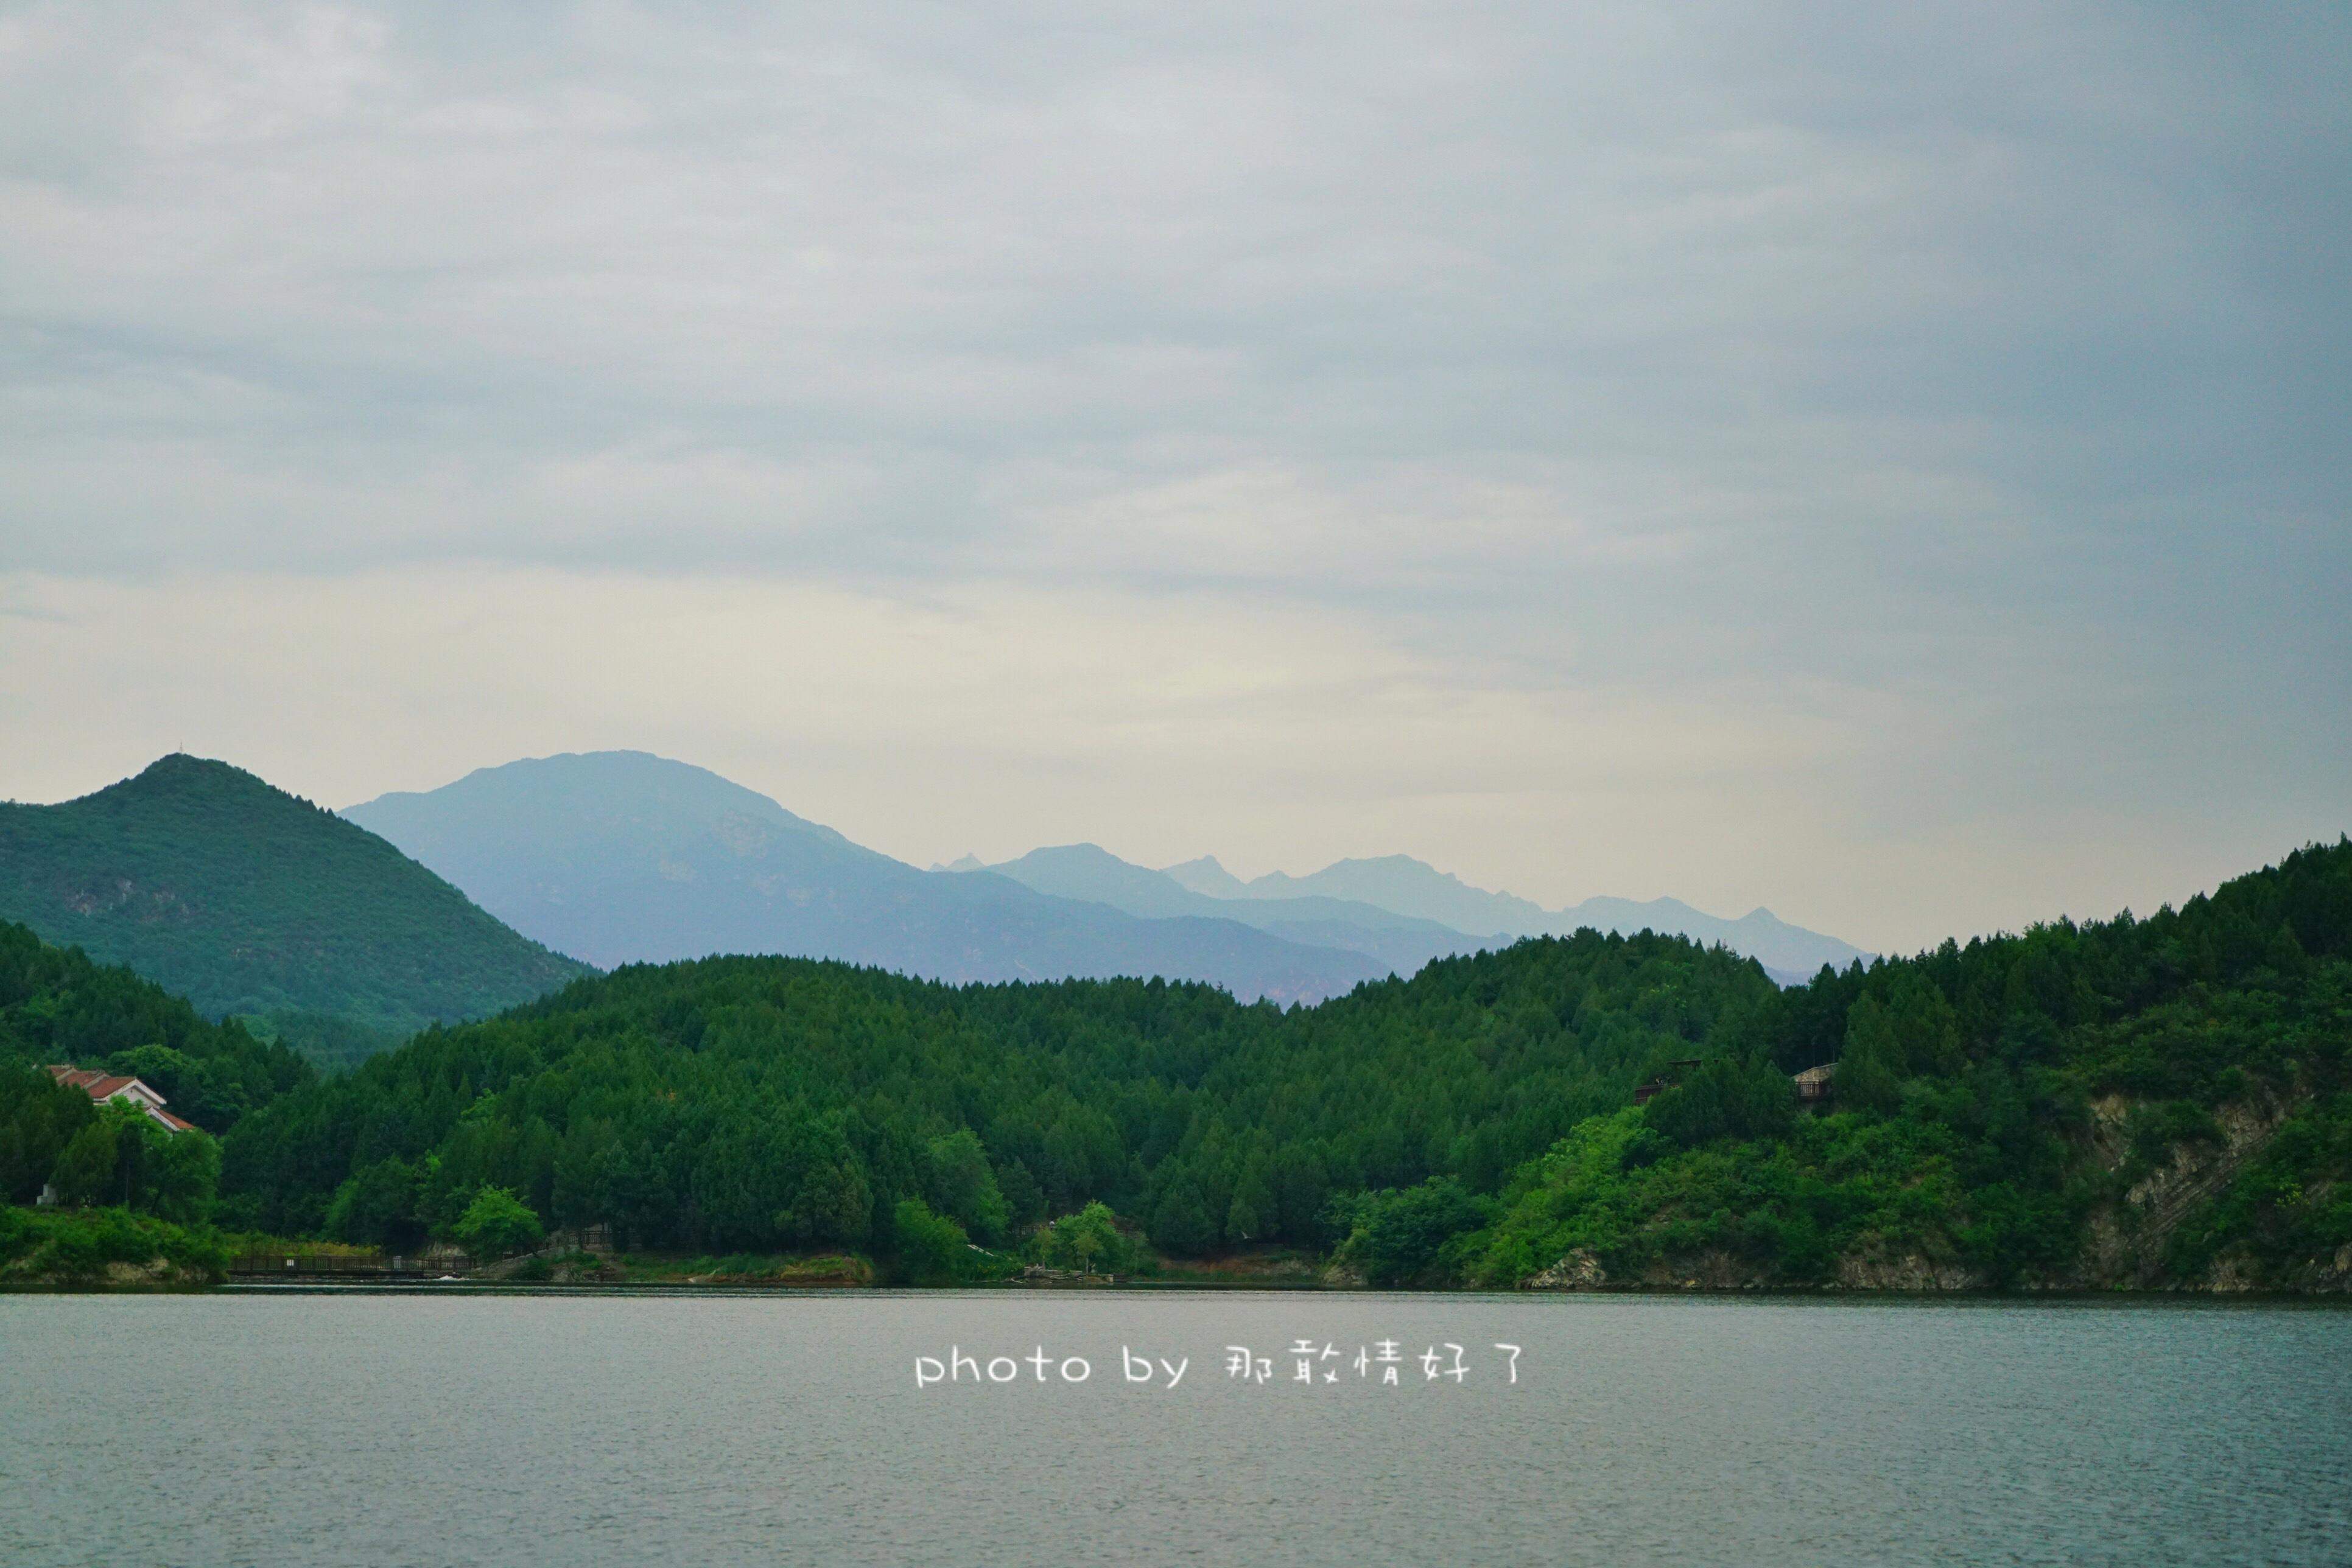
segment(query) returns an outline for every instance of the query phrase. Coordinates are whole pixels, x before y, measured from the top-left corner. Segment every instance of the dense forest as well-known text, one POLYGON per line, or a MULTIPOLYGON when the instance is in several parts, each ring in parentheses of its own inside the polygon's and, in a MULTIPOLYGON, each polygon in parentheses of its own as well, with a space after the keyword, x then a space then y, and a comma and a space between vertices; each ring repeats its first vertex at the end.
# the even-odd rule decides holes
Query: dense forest
POLYGON ((1265 1239, 1319 1244, 1332 1198, 1452 1173, 1489 1189, 1592 1113, 1622 1102, 1652 1061, 1717 1048, 1774 989, 1754 963, 1674 938, 1585 935, 1433 964, 1413 980, 1372 984, 1313 1009, 1241 1005, 1207 986, 1128 980, 954 988, 808 959, 733 958, 626 968, 487 1022, 425 1032, 399 1051, 268 1110, 231 1139, 227 1191, 252 1222, 280 1229, 319 1226, 347 1177, 363 1211, 435 1226, 484 1183, 511 1188, 558 1224, 609 1224, 635 1246, 737 1249, 868 1245, 901 1198, 945 1197, 931 1174, 933 1144, 961 1132, 978 1137, 1011 1228, 1103 1200, 1180 1256, 1265 1239))
POLYGON ((432 1021, 484 1016, 551 990, 590 970, 521 937, 373 833, 226 764, 176 754, 111 787, 62 805, 0 804, 0 919, 22 922, 53 943, 81 947, 104 962, 127 964, 215 1018, 249 1016, 257 1032, 283 1038, 326 1063, 357 1060, 432 1021))
MULTIPOLYGON (((1447 960, 1311 1009, 1241 1004, 1205 986, 1133 981, 949 987, 827 962, 741 957, 621 969, 480 1022, 431 1029, 345 1076, 324 1079, 232 1026, 214 1025, 128 975, 0 930, 0 1055, 135 1064, 224 1138, 218 1211, 224 1224, 401 1247, 503 1228, 610 1226, 625 1249, 730 1252, 856 1251, 918 1279, 968 1270, 966 1240, 1078 1262, 1291 1249, 1372 1284, 2347 1288, 2352 1270, 2352 841, 2312 848, 2152 917, 2050 925, 1775 987, 1753 962, 1676 938, 1578 934, 1447 960), (1827 1099, 1801 1102, 1790 1074, 1833 1063, 1827 1099)), ((68 1113, 0 1083, 0 1126, 68 1113)))

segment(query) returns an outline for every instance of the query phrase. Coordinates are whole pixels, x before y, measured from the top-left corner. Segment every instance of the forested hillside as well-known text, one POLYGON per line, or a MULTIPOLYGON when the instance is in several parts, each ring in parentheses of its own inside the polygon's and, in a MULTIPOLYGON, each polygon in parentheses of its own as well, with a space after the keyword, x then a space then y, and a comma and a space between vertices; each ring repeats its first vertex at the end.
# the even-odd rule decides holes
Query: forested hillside
POLYGON ((267 1112, 231 1140, 227 1185, 270 1228, 320 1224, 338 1185, 357 1173, 372 1191, 402 1192, 414 1181, 429 1223, 482 1183, 510 1186, 558 1223, 609 1223, 640 1245, 742 1248, 878 1242, 873 1218, 926 1191, 929 1144, 964 1128, 980 1135, 1014 1226, 1100 1199, 1146 1223, 1158 1244, 1178 1254, 1270 1239, 1318 1242, 1331 1199, 1450 1172, 1489 1188, 1591 1113, 1622 1102, 1652 1061, 1715 1048, 1774 990, 1753 963, 1670 938, 1585 936, 1433 964, 1415 980, 1378 983, 1310 1010, 1241 1005, 1209 987, 1133 981, 951 988, 819 961, 735 958, 624 970, 490 1022, 425 1033, 400 1051, 267 1112))
POLYGON ((392 1042, 427 1021, 484 1016, 551 990, 590 970, 520 936, 378 837, 226 764, 174 754, 112 787, 63 805, 0 805, 0 917, 21 922, 52 943, 78 946, 103 962, 125 964, 215 1018, 244 1014, 324 1059, 349 1059, 392 1042))
POLYGON ((734 958, 623 970, 487 1022, 430 1031, 344 1080, 312 1085, 243 1122, 229 1136, 225 1190, 245 1221, 289 1231, 325 1225, 355 1240, 444 1229, 479 1189, 509 1187, 553 1224, 609 1224, 636 1247, 891 1249, 901 1204, 924 1201, 990 1241, 1100 1200, 1179 1257, 1276 1241, 1320 1249, 1376 1282, 2325 1286, 2352 1276, 2352 1121, 2344 1082, 2352 1023, 2352 844, 2314 849, 2150 919, 2054 925, 1775 988, 1754 963, 1674 938, 1580 935, 1444 962, 1308 1010, 1241 1005, 1205 987, 1122 981, 949 988, 823 962, 734 958), (1834 1061, 1834 1099, 1801 1105, 1790 1074, 1834 1061), (1637 1109, 1634 1085, 1662 1071, 1679 1083, 1637 1109))
POLYGON ((1428 1276, 1509 1284, 1543 1272, 1559 1283, 1622 1281, 2352 1289, 2352 842, 2308 849, 2153 918, 2054 925, 1817 978, 1754 1015, 1729 1053, 1647 1106, 1592 1121, 1508 1185, 1500 1218, 1414 1260, 1428 1276), (1831 1114, 1802 1114, 1780 1087, 1789 1071, 1835 1061, 1831 1114))

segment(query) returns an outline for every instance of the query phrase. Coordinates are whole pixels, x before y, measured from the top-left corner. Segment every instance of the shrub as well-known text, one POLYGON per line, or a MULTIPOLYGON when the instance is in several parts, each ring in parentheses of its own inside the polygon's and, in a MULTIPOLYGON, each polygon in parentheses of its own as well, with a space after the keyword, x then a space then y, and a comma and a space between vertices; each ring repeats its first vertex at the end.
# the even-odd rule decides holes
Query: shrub
POLYGON ((963 1228, 950 1218, 935 1214, 920 1198, 908 1197, 898 1202, 893 1212, 893 1238, 898 1271, 908 1283, 929 1285, 952 1283, 970 1275, 974 1254, 963 1228))
POLYGON ((535 1246, 544 1234, 539 1217, 507 1187, 485 1186, 478 1191, 453 1228, 453 1236, 469 1255, 478 1260, 506 1257, 535 1246))
POLYGON ((1121 1273, 1136 1271, 1150 1262, 1149 1253, 1119 1228, 1111 1208, 1097 1200, 1032 1234, 1029 1251, 1035 1260, 1048 1267, 1075 1270, 1082 1273, 1121 1273))

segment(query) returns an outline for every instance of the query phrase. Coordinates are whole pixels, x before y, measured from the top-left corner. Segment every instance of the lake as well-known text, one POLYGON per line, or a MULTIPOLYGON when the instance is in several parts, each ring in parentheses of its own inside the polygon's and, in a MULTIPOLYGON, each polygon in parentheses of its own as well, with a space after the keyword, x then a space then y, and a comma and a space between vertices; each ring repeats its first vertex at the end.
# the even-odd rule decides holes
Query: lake
POLYGON ((2352 1562, 2352 1311, 2278 1305, 1117 1291, 503 1294, 249 1291, 186 1296, 0 1295, 0 1552, 13 1567, 102 1563, 311 1564, 997 1563, 1412 1564, 2342 1563, 2352 1562))

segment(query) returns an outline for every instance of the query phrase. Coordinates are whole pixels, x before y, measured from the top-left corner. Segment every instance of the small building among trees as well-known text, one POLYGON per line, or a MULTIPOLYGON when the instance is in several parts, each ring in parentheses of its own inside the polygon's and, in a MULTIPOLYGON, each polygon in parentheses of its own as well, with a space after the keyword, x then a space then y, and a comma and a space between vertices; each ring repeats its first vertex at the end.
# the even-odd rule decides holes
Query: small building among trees
POLYGON ((1793 1082, 1799 1101, 1807 1103, 1824 1103, 1832 1099, 1833 1094, 1832 1082, 1836 1070, 1836 1062, 1830 1062, 1805 1070, 1793 1075, 1793 1082))
POLYGON ((26 1090, 38 1089, 21 1101, 14 1126, 0 1127, 0 1168, 16 1200, 67 1207, 112 1207, 146 1211, 173 1223, 199 1222, 209 1214, 218 1178, 220 1147, 204 1130, 165 1110, 165 1097, 137 1077, 51 1063, 40 1073, 26 1071, 26 1090))
POLYGON ((166 1098, 136 1077, 110 1074, 101 1070, 80 1070, 70 1064, 50 1064, 46 1070, 55 1081, 66 1086, 83 1089, 94 1103, 122 1103, 136 1104, 150 1119, 171 1134, 191 1130, 193 1124, 166 1112, 166 1098))

